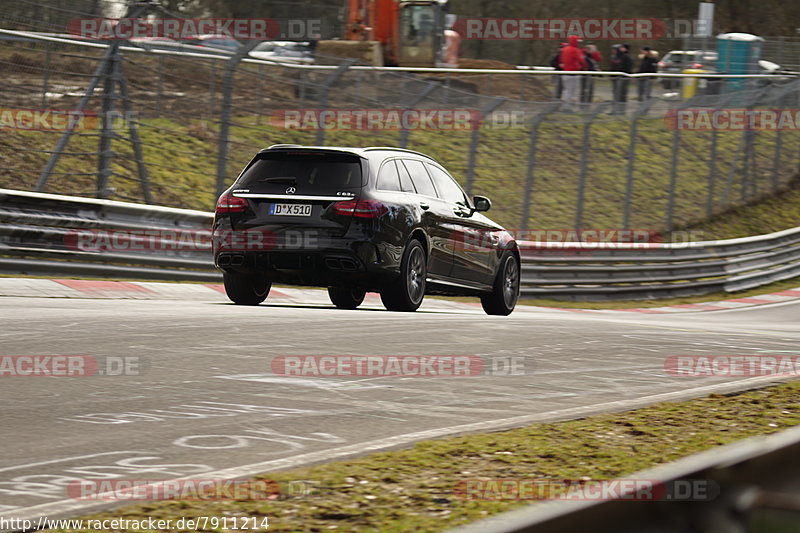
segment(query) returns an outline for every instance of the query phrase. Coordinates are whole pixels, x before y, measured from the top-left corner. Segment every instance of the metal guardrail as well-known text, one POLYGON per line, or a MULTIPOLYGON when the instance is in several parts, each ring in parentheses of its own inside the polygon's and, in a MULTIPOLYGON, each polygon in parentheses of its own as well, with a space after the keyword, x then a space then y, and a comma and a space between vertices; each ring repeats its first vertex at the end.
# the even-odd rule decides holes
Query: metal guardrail
POLYGON ((715 489, 707 501, 680 498, 651 501, 630 499, 626 496, 604 501, 553 501, 501 514, 451 531, 457 533, 557 533, 587 531, 613 531, 617 533, 679 533, 698 531, 714 533, 743 532, 759 533, 797 531, 800 523, 800 426, 773 435, 753 438, 713 449, 625 477, 626 480, 641 480, 668 487, 676 481, 693 483, 715 489))
POLYGON ((576 300, 641 299, 688 296, 720 291, 733 292, 752 288, 800 275, 800 227, 748 238, 681 243, 544 243, 522 242, 522 293, 527 296, 545 296, 576 300))
MULTIPOLYGON (((211 213, 198 211, 86 198, 0 189, 0 272, 33 275, 83 275, 97 277, 174 280, 218 281, 220 276, 211 263, 211 213), (137 236, 142 231, 144 242, 123 252, 102 247, 89 249, 77 245, 78 236, 88 231, 124 230, 137 236), (191 241, 191 246, 177 246, 174 239, 191 241)), ((800 231, 800 227, 770 234, 746 238, 688 243, 544 243, 521 241, 523 295, 589 300, 594 299, 642 299, 747 289, 800 275, 800 231)))
POLYGON ((222 278, 211 263, 210 229, 213 215, 206 212, 86 198, 0 189, 0 272, 11 274, 103 277, 184 281, 218 281, 222 278), (141 239, 128 252, 111 251, 102 247, 88 250, 80 246, 79 237, 93 231, 109 232, 122 229, 137 236, 141 231, 141 239), (192 241, 192 246, 180 246, 181 239, 192 241), (164 234, 174 236, 175 241, 165 240, 164 234))

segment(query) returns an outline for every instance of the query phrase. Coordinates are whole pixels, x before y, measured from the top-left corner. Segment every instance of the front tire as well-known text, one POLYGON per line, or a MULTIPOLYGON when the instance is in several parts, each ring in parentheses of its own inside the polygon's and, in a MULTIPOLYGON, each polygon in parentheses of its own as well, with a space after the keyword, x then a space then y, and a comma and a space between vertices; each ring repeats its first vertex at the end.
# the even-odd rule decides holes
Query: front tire
POLYGON ((423 301, 426 288, 427 266, 426 254, 420 241, 414 239, 409 242, 401 260, 400 277, 396 285, 383 289, 380 293, 381 299, 386 309, 391 311, 410 312, 416 311, 423 301))
POLYGON ((225 290, 227 295, 232 302, 238 305, 257 305, 264 301, 267 297, 271 288, 271 281, 261 276, 223 272, 223 278, 225 290))
POLYGON ((517 258, 512 252, 506 252, 501 259, 497 275, 495 279, 493 291, 481 297, 481 301, 484 311, 490 315, 496 315, 507 316, 514 310, 519 296, 520 284, 520 266, 517 258))
POLYGON ((366 290, 350 287, 328 287, 328 294, 331 301, 338 309, 356 309, 364 300, 366 294, 366 290))

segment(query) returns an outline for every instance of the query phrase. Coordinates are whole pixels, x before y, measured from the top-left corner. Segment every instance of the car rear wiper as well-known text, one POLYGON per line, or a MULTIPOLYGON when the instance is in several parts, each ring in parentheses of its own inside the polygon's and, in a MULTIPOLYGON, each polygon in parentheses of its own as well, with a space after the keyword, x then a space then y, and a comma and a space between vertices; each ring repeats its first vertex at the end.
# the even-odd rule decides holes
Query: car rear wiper
POLYGON ((276 183, 296 185, 296 178, 291 176, 284 177, 269 177, 258 180, 259 182, 276 183))

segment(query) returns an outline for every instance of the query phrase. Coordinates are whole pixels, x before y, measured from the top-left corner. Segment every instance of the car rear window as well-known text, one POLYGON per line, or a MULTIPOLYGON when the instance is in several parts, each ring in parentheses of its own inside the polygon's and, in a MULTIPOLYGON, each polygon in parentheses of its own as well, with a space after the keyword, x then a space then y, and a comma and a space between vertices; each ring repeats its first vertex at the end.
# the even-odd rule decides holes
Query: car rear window
POLYGON ((299 153, 272 153, 262 154, 258 160, 248 167, 236 183, 235 189, 248 189, 252 193, 284 193, 288 187, 295 187, 297 194, 335 194, 339 192, 358 192, 363 185, 361 162, 359 157, 347 154, 303 152, 299 153))
POLYGON ((399 176, 395 161, 388 161, 382 166, 378 176, 377 187, 379 190, 392 191, 401 191, 399 176))

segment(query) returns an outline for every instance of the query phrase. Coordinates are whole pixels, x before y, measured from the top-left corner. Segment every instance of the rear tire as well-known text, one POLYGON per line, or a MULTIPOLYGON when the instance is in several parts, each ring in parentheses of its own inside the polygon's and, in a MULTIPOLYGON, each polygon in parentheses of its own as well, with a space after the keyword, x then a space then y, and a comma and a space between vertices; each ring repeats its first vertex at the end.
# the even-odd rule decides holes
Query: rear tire
POLYGON ((328 287, 328 294, 331 301, 338 309, 356 309, 364 300, 366 293, 366 291, 362 289, 351 287, 328 287))
POLYGON ((481 301, 484 311, 490 315, 496 315, 507 316, 514 310, 519 296, 520 284, 520 265, 516 256, 512 252, 507 252, 501 257, 500 266, 497 273, 492 292, 481 297, 481 301))
POLYGON ((267 297, 271 288, 271 281, 261 276, 223 272, 223 278, 225 290, 227 295, 232 302, 238 305, 257 305, 264 301, 267 297))
POLYGON ((423 301, 426 287, 427 267, 427 258, 421 242, 413 238, 408 244, 401 260, 400 277, 395 285, 381 290, 380 295, 383 303, 387 310, 403 312, 412 312, 417 310, 423 301))

